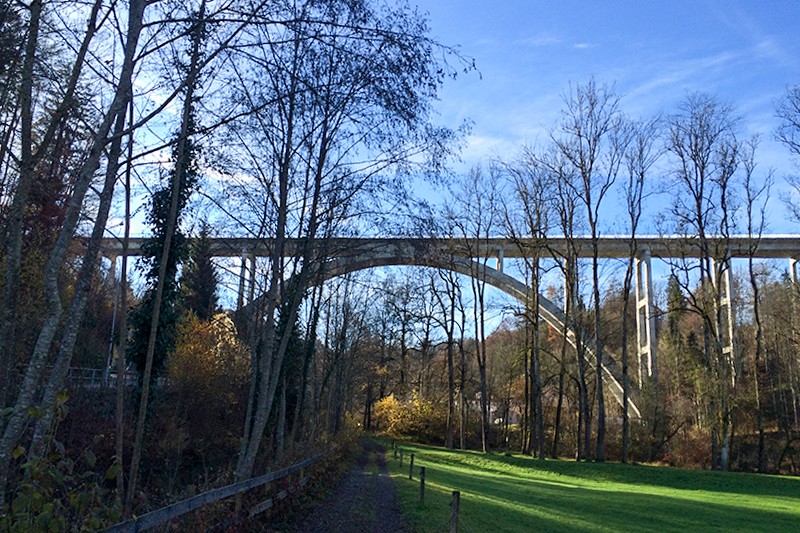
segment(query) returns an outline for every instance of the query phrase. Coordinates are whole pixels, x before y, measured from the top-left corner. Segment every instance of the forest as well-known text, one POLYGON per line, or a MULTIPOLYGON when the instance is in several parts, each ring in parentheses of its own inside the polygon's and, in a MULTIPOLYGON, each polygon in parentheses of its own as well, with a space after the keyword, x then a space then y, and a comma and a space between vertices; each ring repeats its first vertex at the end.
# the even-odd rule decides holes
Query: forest
POLYGON ((768 234, 767 209, 785 209, 785 219, 800 222, 800 180, 759 165, 759 136, 779 139, 787 158, 800 165, 800 86, 792 79, 774 109, 782 125, 775 131, 749 132, 737 108, 710 93, 688 93, 678 106, 644 118, 630 116, 612 80, 565 81, 560 120, 550 126, 548 138, 462 172, 454 170, 470 124, 438 125, 434 107, 441 87, 479 68, 462 50, 433 40, 425 17, 407 2, 383 3, 369 0, 29 1, 0 1, 0 530, 94 530, 211 488, 251 478, 370 431, 453 448, 520 452, 535 456, 800 475, 800 290, 787 262, 760 259, 755 245, 747 257, 730 258, 731 241, 744 234, 754 243, 768 234), (325 243, 336 237, 457 238, 475 269, 469 276, 446 269, 408 266, 363 270, 324 281, 325 243), (638 347, 635 259, 645 252, 636 245, 654 205, 659 205, 658 235, 689 236, 698 252, 652 261, 662 280, 654 285, 655 361, 647 363, 638 347), (526 301, 512 301, 488 285, 484 268, 497 260, 479 255, 480 244, 500 236, 518 245, 522 259, 506 260, 505 270, 528 286, 526 301), (245 262, 213 256, 212 241, 222 236, 263 240, 268 253, 245 262), (621 368, 624 399, 619 403, 603 383, 603 362, 609 357, 621 368), (598 242, 611 234, 623 240, 631 254, 619 260, 602 257, 598 242), (539 314, 545 299, 564 312, 563 329, 544 321, 539 314), (123 253, 110 263, 102 242, 116 241, 123 253), (145 237, 140 258, 125 254, 134 237, 145 237))

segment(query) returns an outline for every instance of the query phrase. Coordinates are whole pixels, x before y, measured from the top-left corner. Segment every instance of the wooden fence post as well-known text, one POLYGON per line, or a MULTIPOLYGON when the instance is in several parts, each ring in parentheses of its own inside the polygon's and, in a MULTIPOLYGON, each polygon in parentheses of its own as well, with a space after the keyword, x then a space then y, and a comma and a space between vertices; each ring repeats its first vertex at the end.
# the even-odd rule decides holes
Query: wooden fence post
POLYGON ((396 459, 397 459, 397 448, 396 441, 393 440, 392 442, 393 458, 396 459))
POLYGON ((457 533, 458 525, 458 518, 460 502, 460 491, 452 491, 451 511, 450 526, 450 533, 457 533))
POLYGON ((403 462, 403 449, 400 449, 399 452, 399 463, 402 468, 403 462))
POLYGON ((426 471, 425 467, 420 467, 420 500, 422 504, 424 504, 425 484, 425 479, 426 471))
POLYGON ((409 479, 412 480, 413 478, 414 457, 414 456, 413 452, 410 456, 409 475, 409 479))

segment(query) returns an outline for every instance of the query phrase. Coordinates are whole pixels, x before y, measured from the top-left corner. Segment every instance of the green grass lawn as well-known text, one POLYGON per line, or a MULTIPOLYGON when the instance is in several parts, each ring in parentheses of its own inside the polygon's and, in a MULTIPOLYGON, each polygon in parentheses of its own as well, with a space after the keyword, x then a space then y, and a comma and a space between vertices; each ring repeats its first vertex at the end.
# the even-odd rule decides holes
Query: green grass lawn
POLYGON ((679 531, 686 533, 697 531, 800 532, 800 478, 687 470, 611 463, 599 464, 549 460, 542 462, 529 457, 456 451, 407 443, 398 444, 404 451, 403 467, 392 457, 391 442, 385 441, 390 472, 396 484, 401 507, 416 532, 448 532, 452 490, 461 491, 460 532, 601 531, 679 531), (426 492, 424 505, 419 502, 419 479, 417 466, 426 466, 426 492), (415 454, 414 481, 408 479, 408 456, 415 454))

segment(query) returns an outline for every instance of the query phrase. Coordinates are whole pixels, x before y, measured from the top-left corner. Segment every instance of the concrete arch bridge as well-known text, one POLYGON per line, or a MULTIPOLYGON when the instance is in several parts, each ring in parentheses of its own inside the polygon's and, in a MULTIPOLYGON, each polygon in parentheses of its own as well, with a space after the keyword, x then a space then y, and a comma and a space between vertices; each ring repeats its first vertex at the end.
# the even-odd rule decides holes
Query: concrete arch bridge
MULTIPOLYGON (((365 247, 353 254, 358 248, 350 249, 347 256, 332 258, 325 262, 322 271, 322 279, 326 280, 352 272, 371 268, 393 266, 422 266, 448 270, 467 276, 475 277, 511 296, 524 304, 529 300, 530 290, 528 286, 502 271, 502 261, 495 260, 496 268, 490 267, 482 261, 464 255, 463 248, 457 256, 457 250, 444 250, 435 243, 420 241, 396 241, 392 240, 365 247)), ((623 401, 622 372, 616 361, 606 352, 602 364, 604 385, 621 406, 623 401)), ((539 298, 539 316, 558 331, 563 331, 565 316, 559 307, 540 293, 539 298)), ((637 419, 641 417, 636 391, 629 391, 629 413, 632 418, 637 419)), ((596 360, 594 343, 588 340, 583 341, 590 369, 594 368, 596 360)), ((570 326, 567 337, 569 342, 575 347, 579 341, 575 330, 570 326)))
MULTIPOLYGON (((283 255, 290 258, 310 249, 320 274, 314 278, 322 281, 354 271, 385 266, 425 266, 450 270, 468 276, 478 276, 488 284, 523 302, 527 300, 529 289, 526 285, 503 271, 503 259, 538 256, 542 258, 591 257, 593 246, 589 238, 564 239, 558 238, 514 240, 498 238, 475 240, 455 238, 334 238, 315 241, 287 239, 283 255), (494 268, 487 265, 487 258, 494 258, 494 268)), ((652 298, 651 258, 701 257, 698 239, 690 236, 645 236, 635 240, 635 294, 640 381, 656 374, 655 327, 652 298)), ((800 256, 800 236, 764 236, 760 238, 739 236, 710 240, 711 256, 721 258, 721 298, 719 303, 727 319, 729 345, 727 349, 733 358, 733 320, 731 291, 732 279, 728 259, 737 257, 788 258, 793 281, 797 282, 797 260, 800 256)), ((212 254, 219 257, 242 257, 239 281, 238 307, 254 304, 259 297, 255 296, 256 257, 269 257, 275 244, 271 239, 215 238, 211 240, 212 254)), ((609 392, 621 405, 623 396, 621 368, 610 354, 604 353, 602 364, 604 382, 609 392)), ((598 253, 601 258, 625 258, 631 255, 631 243, 629 237, 602 237, 598 243, 598 253)), ((549 324, 561 332, 565 321, 564 313, 551 301, 540 295, 539 315, 549 324)), ((105 239, 104 254, 115 264, 117 256, 122 255, 122 246, 117 240, 105 239)), ((629 400, 630 414, 634 419, 641 416, 637 391, 632 389, 629 400)), ((143 239, 131 239, 127 255, 139 255, 143 239)), ((593 342, 584 339, 590 365, 595 363, 593 342)), ((573 328, 568 328, 568 341, 575 346, 578 338, 573 328)))

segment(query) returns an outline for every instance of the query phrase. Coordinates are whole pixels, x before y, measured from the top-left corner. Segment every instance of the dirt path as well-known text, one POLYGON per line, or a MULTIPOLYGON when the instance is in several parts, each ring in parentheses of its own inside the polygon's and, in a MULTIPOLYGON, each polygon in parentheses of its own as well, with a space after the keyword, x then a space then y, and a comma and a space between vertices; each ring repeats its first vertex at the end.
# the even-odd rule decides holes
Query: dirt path
POLYGON ((396 497, 394 484, 389 476, 385 456, 386 449, 379 444, 364 440, 360 454, 354 466, 343 478, 334 491, 313 510, 310 515, 300 522, 293 530, 298 533, 328 533, 332 532, 351 533, 380 533, 407 532, 408 528, 400 512, 396 497))

